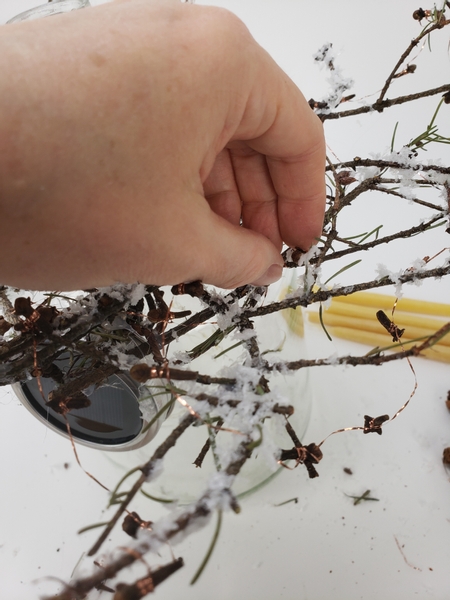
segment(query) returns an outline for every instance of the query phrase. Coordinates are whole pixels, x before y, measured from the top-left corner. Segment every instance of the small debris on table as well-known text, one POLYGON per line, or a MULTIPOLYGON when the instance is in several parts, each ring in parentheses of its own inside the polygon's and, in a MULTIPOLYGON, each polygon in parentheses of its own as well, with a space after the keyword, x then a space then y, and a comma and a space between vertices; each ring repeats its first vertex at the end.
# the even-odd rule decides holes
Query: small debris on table
POLYGON ((371 497, 370 496, 370 491, 368 488, 362 495, 358 496, 351 495, 345 494, 346 496, 351 498, 355 500, 354 501, 353 504, 356 505, 360 503, 362 501, 379 501, 379 499, 371 497))
POLYGON ((296 504, 298 503, 298 497, 295 497, 290 499, 274 505, 275 507, 279 507, 287 504, 293 502, 296 504))
POLYGON ((444 449, 443 453, 443 457, 442 459, 444 464, 446 465, 450 465, 450 447, 448 447, 444 449))

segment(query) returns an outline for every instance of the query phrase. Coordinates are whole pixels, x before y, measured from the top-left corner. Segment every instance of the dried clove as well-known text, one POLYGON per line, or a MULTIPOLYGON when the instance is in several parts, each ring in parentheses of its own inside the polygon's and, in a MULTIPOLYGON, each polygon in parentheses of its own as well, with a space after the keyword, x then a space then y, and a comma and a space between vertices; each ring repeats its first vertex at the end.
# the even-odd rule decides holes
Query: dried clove
POLYGON ((131 537, 135 538, 137 537, 137 533, 140 528, 144 528, 148 529, 152 525, 152 521, 143 521, 137 513, 134 511, 125 516, 122 525, 122 530, 126 533, 131 537))
POLYGON ((374 432, 381 436, 382 432, 382 424, 390 419, 388 415, 384 415, 377 417, 373 418, 367 415, 364 415, 364 424, 363 433, 365 434, 374 432))
POLYGON ((399 329, 397 325, 392 321, 389 318, 384 311, 380 310, 376 314, 377 318, 380 323, 392 337, 392 342, 398 342, 404 333, 405 329, 399 329))

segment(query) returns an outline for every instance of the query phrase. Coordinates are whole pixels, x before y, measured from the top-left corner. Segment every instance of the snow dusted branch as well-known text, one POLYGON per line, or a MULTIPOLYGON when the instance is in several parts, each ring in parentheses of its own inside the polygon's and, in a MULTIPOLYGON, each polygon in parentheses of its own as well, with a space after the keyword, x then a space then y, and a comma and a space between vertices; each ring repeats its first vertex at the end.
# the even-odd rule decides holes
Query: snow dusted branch
MULTIPOLYGON (((378 104, 382 103, 385 96, 393 80, 398 74, 400 69, 410 54, 419 44, 421 40, 428 36, 434 31, 443 28, 449 24, 450 20, 445 18, 445 12, 447 7, 447 3, 445 3, 441 11, 435 8, 433 11, 428 11, 430 14, 424 17, 429 21, 420 34, 414 39, 410 43, 398 60, 396 64, 387 78, 377 101, 378 104)), ((415 18, 418 16, 415 12, 412 17, 415 18)))
MULTIPOLYGON (((435 172, 445 175, 450 175, 450 167, 446 167, 438 164, 423 164, 412 162, 401 162, 393 160, 375 159, 363 159, 358 157, 352 160, 334 164, 334 168, 348 168, 355 169, 359 167, 376 167, 380 169, 386 169, 390 168, 400 170, 413 171, 435 172)), ((326 171, 331 170, 331 167, 326 167, 326 171)))
MULTIPOLYGON (((143 529, 137 542, 129 551, 121 552, 119 557, 93 575, 73 581, 60 595, 52 596, 52 600, 77 600, 83 598, 85 594, 133 563, 148 552, 157 552, 159 548, 182 533, 189 533, 189 529, 200 527, 206 525, 212 512, 218 509, 230 509, 237 513, 241 510, 230 488, 234 479, 239 473, 243 465, 250 457, 252 452, 251 439, 244 439, 237 449, 231 461, 215 479, 211 481, 209 487, 196 502, 175 512, 153 524, 151 532, 143 529)), ((98 541, 89 553, 93 555, 107 536, 102 534, 98 541)), ((193 422, 185 419, 184 423, 187 427, 193 422)), ((124 511, 121 505, 120 515, 124 511)), ((133 596, 134 599, 142 596, 133 596)), ((147 465, 149 469, 151 461, 147 465)))
POLYGON ((97 552, 136 494, 140 489, 144 483, 150 479, 158 464, 165 455, 176 443, 179 438, 184 432, 195 420, 194 416, 188 413, 181 422, 172 432, 166 440, 160 445, 151 458, 146 464, 140 467, 141 475, 126 496, 113 517, 105 528, 98 540, 90 550, 88 554, 91 556, 97 552))

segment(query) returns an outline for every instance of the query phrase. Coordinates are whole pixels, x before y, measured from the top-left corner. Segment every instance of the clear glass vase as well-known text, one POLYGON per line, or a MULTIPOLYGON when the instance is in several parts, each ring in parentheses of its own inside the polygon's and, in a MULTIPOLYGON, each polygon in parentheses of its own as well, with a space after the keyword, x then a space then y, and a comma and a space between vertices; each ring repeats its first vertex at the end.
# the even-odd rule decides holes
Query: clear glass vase
MULTIPOLYGON (((178 399, 170 405, 174 397, 165 380, 155 380, 139 386, 126 374, 112 377, 99 388, 85 392, 106 408, 95 420, 104 429, 105 423, 110 424, 111 404, 115 402, 118 408, 113 413, 127 411, 126 406, 131 406, 141 427, 137 434, 125 443, 117 443, 112 432, 110 440, 100 439, 98 432, 89 440, 92 415, 89 411, 77 410, 71 427, 80 429, 76 441, 94 448, 110 450, 102 455, 117 466, 118 479, 130 470, 146 462, 179 422, 199 394, 206 391, 203 387, 182 380, 177 388, 178 399)), ((198 498, 210 477, 220 468, 218 464, 243 439, 242 432, 246 425, 241 412, 237 411, 235 417, 229 415, 224 426, 225 430, 209 428, 210 435, 203 419, 186 431, 164 458, 164 470, 156 480, 144 486, 144 492, 154 497, 185 503, 198 498), (193 464, 208 439, 213 447, 205 455, 200 469, 193 464)), ((307 357, 301 308, 296 308, 254 318, 254 329, 262 356, 272 362, 280 362, 307 357)), ((274 414, 260 427, 261 443, 256 443, 252 455, 236 478, 233 489, 238 496, 254 491, 272 479, 280 469, 275 458, 276 448, 291 448, 293 443, 284 429, 285 417, 280 414, 274 414)), ((300 439, 305 431, 310 415, 311 399, 307 368, 296 371, 281 370, 267 374, 269 392, 262 390, 257 402, 264 403, 274 398, 293 407, 295 411, 289 420, 300 439)), ((240 373, 241 379, 249 361, 248 353, 243 347, 243 339, 233 339, 237 332, 231 333, 192 361, 185 368, 212 376, 240 373)), ((218 331, 217 323, 210 322, 195 328, 186 335, 171 344, 167 358, 173 366, 175 360, 214 337, 218 331)), ((89 0, 55 0, 19 14, 7 23, 13 23, 46 17, 91 6, 89 0)), ((50 425, 47 405, 41 407, 40 393, 28 384, 17 384, 16 391, 28 409, 57 432, 65 435, 65 420, 55 417, 55 422, 50 425)), ((280 282, 269 287, 265 303, 283 298, 289 292, 296 275, 289 272, 280 282)), ((197 311, 204 307, 198 299, 178 295, 174 300, 173 311, 187 309, 197 311)), ((235 393, 235 401, 244 401, 246 392, 243 388, 235 393)), ((55 382, 43 382, 51 388, 55 382)), ((226 331, 227 327, 223 323, 218 326, 226 331)))
MULTIPOLYGON (((213 430, 213 443, 217 445, 216 457, 210 447, 203 460, 201 468, 197 468, 194 463, 209 438, 208 429, 202 420, 187 429, 163 460, 164 466, 163 472, 153 481, 144 485, 143 492, 157 498, 185 503, 195 500, 206 486, 209 477, 217 471, 217 456, 224 458, 243 438, 240 432, 247 426, 240 410, 234 415, 229 416, 224 425, 225 430, 213 430)), ((307 357, 302 311, 300 307, 294 310, 289 309, 254 318, 254 329, 262 356, 270 363, 288 361, 307 357)), ((278 448, 291 448, 293 444, 285 429, 285 416, 278 414, 266 419, 260 432, 262 443, 254 449, 252 455, 236 478, 232 489, 239 498, 269 482, 281 468, 274 457, 278 448)), ((294 412, 288 419, 300 439, 305 431, 310 417, 311 395, 307 368, 294 371, 283 370, 266 374, 270 390, 270 394, 261 393, 260 402, 275 400, 293 407, 294 412)), ((178 424, 187 411, 186 404, 199 411, 199 405, 194 398, 202 392, 215 396, 214 386, 201 386, 195 383, 180 381, 175 383, 180 396, 169 418, 162 423, 157 437, 148 444, 136 450, 118 454, 105 453, 105 458, 116 465, 121 475, 148 460, 156 449, 178 424)), ((188 364, 184 368, 214 377, 245 373, 249 358, 248 353, 243 347, 239 334, 237 340, 231 332, 222 341, 188 364)), ((169 359, 181 359, 192 349, 208 342, 217 332, 217 324, 213 322, 197 327, 171 345, 169 359)), ((280 282, 270 287, 264 304, 281 299, 290 291, 292 272, 280 282)), ((172 398, 167 391, 167 382, 160 380, 147 383, 147 390, 163 405, 172 398)), ((198 310, 201 305, 194 299, 183 296, 174 299, 173 311, 184 309, 198 310)), ((236 401, 245 400, 245 389, 233 394, 236 401)), ((253 395, 248 407, 256 400, 253 395)))

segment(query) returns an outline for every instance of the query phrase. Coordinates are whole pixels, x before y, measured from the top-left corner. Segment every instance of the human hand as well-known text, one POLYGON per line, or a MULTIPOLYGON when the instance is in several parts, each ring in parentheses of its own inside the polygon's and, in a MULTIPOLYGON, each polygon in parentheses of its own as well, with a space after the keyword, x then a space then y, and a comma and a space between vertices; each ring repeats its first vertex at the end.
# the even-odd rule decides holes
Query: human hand
POLYGON ((238 18, 221 9, 156 0, 124 0, 43 20, 11 25, 0 30, 0 202, 3 248, 0 258, 0 283, 35 289, 82 289, 135 281, 163 285, 198 279, 227 289, 247 283, 268 284, 281 276, 281 242, 307 249, 321 232, 325 198, 324 175, 325 151, 322 126, 295 85, 254 40, 238 18))

